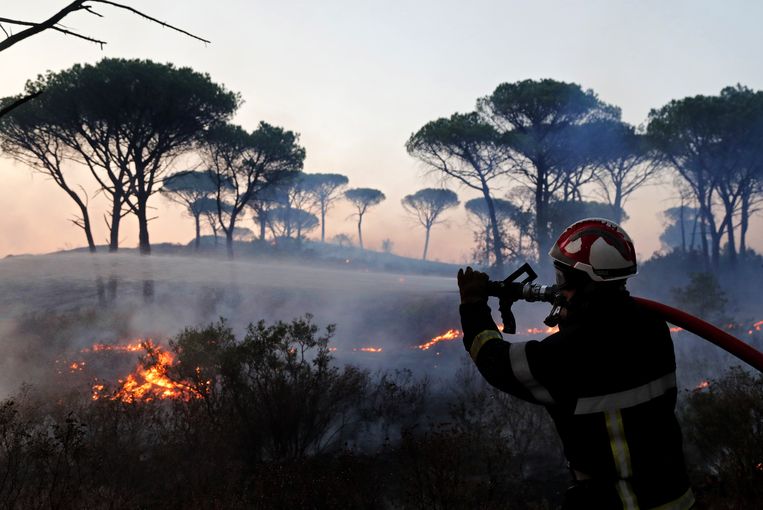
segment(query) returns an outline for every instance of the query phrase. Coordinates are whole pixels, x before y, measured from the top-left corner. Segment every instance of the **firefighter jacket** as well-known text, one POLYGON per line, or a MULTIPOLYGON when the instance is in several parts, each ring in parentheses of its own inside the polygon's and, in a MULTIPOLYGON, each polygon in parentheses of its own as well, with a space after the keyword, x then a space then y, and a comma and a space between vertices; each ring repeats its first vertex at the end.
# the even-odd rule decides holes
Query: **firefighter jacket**
POLYGON ((677 395, 674 349, 667 324, 660 317, 638 305, 625 290, 570 300, 568 316, 560 326, 560 331, 540 341, 506 342, 493 321, 488 303, 462 304, 460 308, 465 346, 481 373, 491 385, 525 400, 545 406, 554 422, 571 468, 605 484, 615 493, 613 508, 628 510, 639 509, 681 510, 690 508, 694 502, 684 463, 681 432, 674 412, 677 395))

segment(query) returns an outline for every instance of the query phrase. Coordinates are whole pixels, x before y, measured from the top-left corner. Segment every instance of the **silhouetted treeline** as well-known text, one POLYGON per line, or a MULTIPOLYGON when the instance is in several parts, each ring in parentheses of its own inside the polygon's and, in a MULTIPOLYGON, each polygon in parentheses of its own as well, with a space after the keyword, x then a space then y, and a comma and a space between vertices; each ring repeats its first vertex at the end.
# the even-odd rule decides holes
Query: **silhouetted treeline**
POLYGON ((676 178, 682 202, 676 215, 681 219, 682 249, 687 249, 684 217, 697 208, 691 238, 697 240, 704 267, 719 267, 724 250, 731 265, 748 252, 747 237, 750 218, 763 195, 763 150, 758 142, 763 134, 763 93, 741 86, 723 88, 718 96, 697 96, 676 100, 651 111, 645 128, 638 129, 622 121, 620 109, 601 100, 592 90, 583 90, 579 85, 544 79, 499 84, 492 93, 477 100, 474 112, 458 113, 429 122, 408 138, 407 151, 433 172, 455 184, 479 192, 482 206, 467 201, 468 210, 479 217, 476 257, 500 270, 507 259, 543 256, 564 227, 583 217, 602 216, 619 222, 627 218, 625 203, 637 189, 648 184, 664 183, 670 173, 676 178), (532 238, 532 245, 524 246, 522 237, 532 238))
MULTIPOLYGON (((566 225, 586 216, 604 216, 619 222, 627 219, 626 203, 641 186, 674 182, 680 205, 667 213, 680 232, 680 249, 699 249, 705 268, 718 268, 724 256, 731 266, 748 254, 750 219, 758 210, 763 191, 763 93, 739 85, 722 89, 718 95, 686 97, 652 110, 640 129, 623 122, 620 109, 577 84, 545 79, 499 84, 493 92, 477 100, 474 111, 431 120, 410 136, 405 149, 440 178, 477 194, 482 206, 467 200, 467 211, 477 218, 474 261, 500 269, 508 259, 539 259, 566 225)), ((82 228, 91 251, 96 249, 88 197, 72 173, 77 164, 85 163, 93 185, 111 202, 107 219, 110 251, 118 250, 121 218, 131 213, 138 219, 140 252, 150 253, 149 221, 154 195, 159 191, 185 207, 194 220, 198 249, 204 217, 215 238, 224 234, 228 255, 233 256, 233 239, 276 243, 294 238, 298 242, 321 224, 321 242, 326 240, 326 212, 341 198, 356 207, 358 245, 363 249, 362 221, 367 210, 383 200, 384 192, 370 188, 345 190, 349 180, 341 174, 307 174, 302 171, 307 149, 300 145, 299 133, 263 122, 250 131, 229 122, 241 104, 241 97, 194 70, 140 60, 104 59, 95 65, 80 65, 27 82, 26 95, 44 93, 15 108, 0 120, 0 147, 6 155, 50 176, 80 210, 75 223, 82 228), (179 159, 198 170, 176 167, 179 159)), ((424 228, 423 248, 426 256, 430 231, 440 214, 433 192, 455 204, 450 190, 429 190, 428 202, 419 197, 427 188, 411 194, 402 202, 424 228)), ((0 104, 12 104, 23 96, 4 98, 0 104)), ((351 236, 341 232, 337 240, 344 244, 351 236)))

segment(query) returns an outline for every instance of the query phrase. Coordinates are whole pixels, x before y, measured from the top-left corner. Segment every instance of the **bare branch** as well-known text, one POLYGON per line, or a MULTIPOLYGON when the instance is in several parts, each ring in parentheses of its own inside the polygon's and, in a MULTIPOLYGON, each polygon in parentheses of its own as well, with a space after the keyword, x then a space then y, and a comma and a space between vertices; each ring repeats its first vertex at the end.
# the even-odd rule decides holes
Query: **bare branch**
POLYGON ((57 26, 53 26, 51 29, 65 35, 70 35, 76 38, 83 39, 83 40, 97 44, 103 49, 103 46, 108 43, 105 41, 82 35, 64 28, 57 26))
POLYGON ((87 6, 83 6, 83 9, 92 14, 100 18, 104 18, 105 17, 91 8, 93 7, 87 6))
POLYGON ((49 29, 103 46, 106 42, 95 38, 79 34, 58 25, 68 14, 82 10, 101 18, 105 17, 94 10, 90 4, 97 3, 107 5, 130 12, 138 16, 164 27, 205 43, 209 45, 210 41, 168 23, 160 20, 130 6, 108 0, 75 0, 43 22, 38 23, 0 17, 0 23, 29 27, 15 34, 9 34, 1 24, 0 27, 7 36, 0 44, 0 52, 23 40, 49 29))
POLYGON ((35 98, 42 94, 42 91, 37 91, 27 95, 20 98, 1 108, 0 109, 0 118, 18 107, 35 98))
POLYGON ((0 43, 0 52, 27 38, 37 34, 45 30, 52 28, 60 22, 65 16, 82 8, 82 3, 86 0, 75 0, 55 14, 46 20, 40 23, 32 23, 1 18, 0 22, 4 22, 17 25, 28 26, 28 28, 8 37, 0 43))
POLYGON ((0 23, 4 23, 23 26, 34 26, 38 25, 36 23, 28 22, 1 17, 0 18, 0 23))
POLYGON ((209 44, 212 42, 186 31, 150 16, 142 12, 127 5, 121 4, 107 0, 85 0, 94 3, 100 3, 112 6, 126 10, 155 23, 156 23, 166 28, 176 31, 197 40, 209 44))

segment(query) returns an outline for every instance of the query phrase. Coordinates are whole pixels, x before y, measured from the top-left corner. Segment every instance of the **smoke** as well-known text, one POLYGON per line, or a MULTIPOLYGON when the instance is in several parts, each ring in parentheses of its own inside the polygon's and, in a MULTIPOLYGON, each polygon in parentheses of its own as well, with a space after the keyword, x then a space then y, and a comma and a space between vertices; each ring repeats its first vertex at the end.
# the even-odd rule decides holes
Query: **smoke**
POLYGON ((371 369, 409 368, 419 372, 454 370, 464 353, 459 340, 439 350, 422 351, 414 347, 450 328, 459 328, 458 305, 455 278, 372 272, 283 263, 273 260, 224 260, 213 258, 155 255, 147 258, 132 254, 68 254, 13 257, 0 260, 0 392, 7 394, 17 391, 19 383, 46 384, 59 357, 72 355, 96 342, 109 343, 149 337, 161 343, 187 327, 205 324, 223 317, 241 334, 249 322, 287 320, 310 313, 319 327, 336 324, 336 334, 331 344, 338 364, 350 363, 371 369), (360 350, 368 347, 381 348, 381 353, 360 350))
MULTIPOLYGON (((227 260, 214 258, 161 255, 146 257, 133 254, 70 254, 12 257, 0 261, 0 395, 14 394, 23 382, 41 386, 58 384, 54 377, 62 359, 75 359, 79 351, 96 343, 115 343, 149 337, 161 345, 187 327, 204 325, 224 317, 240 335, 248 324, 262 319, 269 324, 311 314, 319 327, 336 324, 336 333, 330 344, 337 364, 348 363, 372 370, 410 369, 416 375, 449 383, 466 356, 459 337, 440 342, 426 352, 416 347, 451 329, 461 329, 455 278, 366 271, 264 259, 227 260)), ((685 332, 674 334, 680 381, 685 388, 694 388, 702 380, 717 377, 729 366, 740 363, 716 347, 685 332)), ((519 302, 514 306, 519 332, 512 340, 521 341, 544 337, 542 319, 548 312, 548 305, 519 302)), ((667 290, 677 271, 662 276, 647 264, 643 274, 633 282, 634 293, 671 304, 667 290)), ((617 341, 617 331, 612 331, 612 341, 617 341)))

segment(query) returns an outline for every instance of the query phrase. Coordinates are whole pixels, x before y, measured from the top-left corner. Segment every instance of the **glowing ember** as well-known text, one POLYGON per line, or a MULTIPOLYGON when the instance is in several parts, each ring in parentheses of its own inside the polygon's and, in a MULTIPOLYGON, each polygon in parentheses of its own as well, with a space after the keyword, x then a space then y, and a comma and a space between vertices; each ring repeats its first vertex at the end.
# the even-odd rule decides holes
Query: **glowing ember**
POLYGON ((174 360, 172 354, 162 350, 153 344, 151 340, 138 343, 138 350, 133 347, 137 344, 121 345, 112 345, 96 344, 93 348, 93 352, 105 351, 132 352, 143 349, 147 354, 146 358, 126 378, 118 380, 119 388, 113 393, 105 394, 106 389, 105 385, 97 383, 92 386, 92 400, 98 400, 102 398, 130 403, 141 401, 147 402, 158 399, 175 399, 188 400, 202 397, 197 391, 168 377, 168 371, 172 366, 174 360))
POLYGON ((142 342, 137 342, 123 345, 113 344, 103 344, 97 343, 89 348, 83 348, 80 352, 84 353, 109 351, 126 352, 139 352, 145 349, 142 342))
POLYGON ((675 333, 678 332, 683 331, 683 328, 679 327, 670 327, 669 330, 671 333, 675 333))
POLYGON ((763 462, 762 462, 755 464, 755 469, 759 471, 763 471, 763 462))
POLYGON ((72 362, 69 366, 70 371, 73 372, 80 371, 84 370, 86 363, 87 362, 82 361, 80 362, 72 362))
POLYGON ((527 331, 528 334, 552 334, 558 332, 559 330, 557 326, 553 326, 555 327, 537 328, 528 328, 527 331))
POLYGON ((706 389, 710 387, 710 382, 706 380, 705 380, 703 381, 702 381, 697 385, 693 391, 697 392, 706 389))
POLYGON ((383 352, 383 348, 379 347, 363 347, 361 348, 354 348, 353 351, 367 352, 370 353, 379 353, 383 352))
POLYGON ((762 320, 753 324, 753 329, 756 331, 761 331, 763 328, 763 320, 762 320))
POLYGON ((417 348, 421 350, 427 350, 439 343, 445 341, 451 341, 456 339, 461 336, 461 331, 454 329, 450 329, 446 331, 446 332, 431 339, 427 342, 423 344, 418 345, 417 348))

